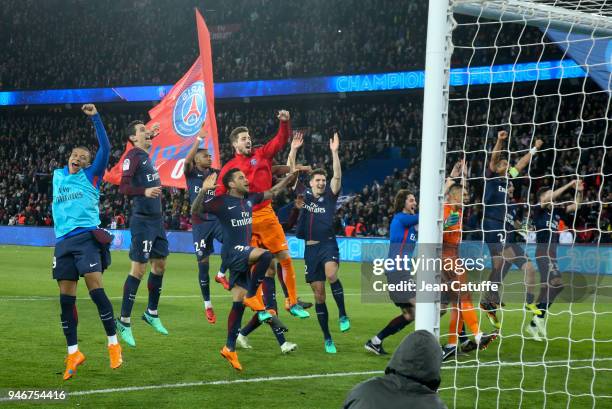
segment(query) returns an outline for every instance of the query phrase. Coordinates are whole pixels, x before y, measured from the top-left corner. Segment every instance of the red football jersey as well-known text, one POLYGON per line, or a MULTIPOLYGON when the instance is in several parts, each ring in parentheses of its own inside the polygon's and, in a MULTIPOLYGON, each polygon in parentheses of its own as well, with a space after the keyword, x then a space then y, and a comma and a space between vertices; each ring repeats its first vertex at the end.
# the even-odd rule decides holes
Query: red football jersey
MULTIPOLYGON (((252 150, 251 156, 247 156, 239 154, 235 154, 234 158, 227 162, 220 171, 218 179, 217 195, 225 194, 226 190, 222 183, 223 177, 228 170, 234 168, 238 168, 244 173, 248 180, 250 193, 264 192, 268 190, 272 187, 272 169, 273 159, 276 154, 283 149, 287 142, 291 131, 290 121, 281 121, 279 127, 277 134, 267 143, 263 146, 252 150)), ((272 201, 266 200, 254 206, 254 211, 266 206, 272 201)))

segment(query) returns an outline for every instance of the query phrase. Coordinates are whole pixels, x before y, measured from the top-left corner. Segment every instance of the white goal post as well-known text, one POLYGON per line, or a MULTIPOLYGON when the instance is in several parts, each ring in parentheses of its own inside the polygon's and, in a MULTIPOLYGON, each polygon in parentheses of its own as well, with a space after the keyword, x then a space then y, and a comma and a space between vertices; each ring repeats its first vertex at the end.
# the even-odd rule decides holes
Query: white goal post
MULTIPOLYGON (((552 28, 567 30, 577 33, 583 32, 593 36, 612 36, 612 3, 605 0, 580 0, 574 1, 556 0, 523 1, 517 0, 429 0, 425 73, 420 180, 419 243, 426 244, 441 243, 443 188, 446 169, 446 145, 447 115, 449 95, 450 60, 453 50, 451 36, 455 23, 453 13, 463 14, 508 23, 516 22, 545 29, 552 28)), ((417 293, 416 329, 425 329, 439 337, 439 303, 432 302, 424 295, 417 293)), ((422 270, 422 274, 416 276, 417 288, 421 288, 421 282, 438 283, 440 278, 440 271, 422 270)), ((431 246, 426 246, 414 254, 422 256, 433 256, 431 246)))
MULTIPOLYGON (((612 408, 612 336, 604 328, 612 317, 612 288, 611 237, 612 175, 612 0, 429 0, 420 174, 418 244, 414 257, 436 258, 441 256, 445 178, 456 160, 463 159, 475 165, 468 173, 469 194, 476 197, 462 209, 485 208, 484 187, 493 177, 506 178, 506 171, 486 177, 499 130, 506 130, 508 135, 502 148, 507 161, 514 164, 531 152, 519 179, 509 171, 520 191, 513 197, 526 209, 519 226, 526 254, 539 281, 528 282, 526 268, 511 267, 506 283, 516 288, 515 297, 502 298, 496 307, 501 323, 500 335, 489 350, 475 352, 447 366, 441 390, 451 390, 454 398, 447 407, 515 407, 612 408), (553 267, 540 268, 536 246, 540 244, 537 232, 548 231, 548 249, 562 229, 535 226, 536 214, 548 205, 539 199, 542 190, 555 191, 564 185, 570 187, 560 201, 575 206, 567 225, 568 248, 579 251, 578 238, 593 251, 591 272, 557 268, 556 244, 553 267), (556 302, 538 297, 537 292, 550 285, 549 278, 553 270, 558 276, 570 277, 556 302), (538 333, 530 305, 544 304, 545 323, 538 333), (536 290, 536 301, 529 301, 527 290, 531 286, 536 290), (571 295, 582 291, 589 296, 578 302, 571 295), (584 196, 569 185, 585 184, 584 196), (588 216, 578 215, 578 208, 588 209, 588 216), (543 139, 541 152, 535 147, 537 139, 543 139), (572 53, 581 48, 581 59, 572 53)), ((449 328, 440 328, 440 300, 417 290, 415 330, 424 329, 445 340, 449 328)), ((416 288, 440 283, 442 272, 431 263, 416 270, 416 288)), ((482 210, 476 227, 462 226, 461 234, 484 244, 485 228, 482 210)), ((480 328, 492 329, 483 311, 478 311, 480 328)), ((506 218, 500 242, 505 245, 506 218)), ((556 203, 552 203, 550 213, 553 219, 556 203)), ((483 300, 474 297, 474 308, 483 300)), ((508 215, 508 202, 501 204, 508 215)))

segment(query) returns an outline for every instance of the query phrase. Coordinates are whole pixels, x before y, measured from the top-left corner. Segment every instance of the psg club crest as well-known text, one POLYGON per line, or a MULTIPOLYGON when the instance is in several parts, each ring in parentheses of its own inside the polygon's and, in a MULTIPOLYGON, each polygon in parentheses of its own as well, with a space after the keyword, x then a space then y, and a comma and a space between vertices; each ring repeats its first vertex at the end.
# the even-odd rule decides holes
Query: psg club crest
POLYGON ((173 119, 174 129, 176 133, 184 137, 191 137, 197 134, 201 128, 207 113, 206 97, 204 85, 202 81, 196 81, 189 87, 182 92, 176 100, 173 112, 173 119))

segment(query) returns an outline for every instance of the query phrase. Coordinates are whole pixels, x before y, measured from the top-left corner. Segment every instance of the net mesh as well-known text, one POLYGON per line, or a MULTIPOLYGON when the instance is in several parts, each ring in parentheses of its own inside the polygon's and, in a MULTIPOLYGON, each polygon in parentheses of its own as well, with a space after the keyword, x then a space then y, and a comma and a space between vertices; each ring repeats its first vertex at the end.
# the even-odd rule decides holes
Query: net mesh
MULTIPOLYGON (((500 18, 454 14, 451 67, 464 67, 451 74, 446 142, 446 168, 450 170, 457 161, 464 160, 467 167, 466 188, 469 199, 463 204, 462 243, 478 243, 489 268, 469 278, 473 281, 489 280, 492 260, 490 247, 496 236, 502 251, 514 245, 516 255, 522 249, 528 262, 522 265, 506 258, 500 266, 510 266, 504 277, 496 316, 501 326, 499 337, 487 349, 456 358, 443 371, 443 389, 448 407, 514 408, 579 407, 591 408, 612 407, 612 280, 611 219, 612 215, 611 106, 610 83, 593 82, 595 71, 611 63, 594 58, 602 43, 612 50, 612 42, 593 27, 577 26, 560 35, 554 21, 569 11, 612 19, 612 1, 543 1, 529 2, 559 9, 561 13, 547 12, 548 21, 514 18, 508 21, 502 17, 504 4, 522 2, 470 2, 490 8, 492 3, 500 7, 500 18), (494 230, 484 217, 491 199, 485 195, 485 186, 497 178, 508 196, 503 205, 502 232, 494 230), (522 158, 527 161, 516 177, 506 177, 506 171, 497 174, 491 170, 493 151, 501 130, 509 135, 501 144, 501 158, 517 168, 522 158), (580 48, 586 57, 579 61, 571 51, 580 48), (544 318, 525 308, 527 303, 535 305, 544 318), (453 74, 466 78, 465 84, 453 83, 453 74), (539 139, 543 143, 535 155, 529 154, 539 139), (569 67, 579 68, 580 75, 570 75, 569 67), (504 80, 504 73, 511 73, 511 80, 504 80)), ((495 329, 478 303, 492 301, 491 294, 473 294, 473 303, 478 312, 480 332, 490 333, 495 329)), ((449 333, 462 330, 443 321, 441 327, 443 344, 449 333)))
POLYGON ((534 3, 561 8, 563 9, 604 16, 612 17, 612 4, 605 0, 535 0, 534 3))

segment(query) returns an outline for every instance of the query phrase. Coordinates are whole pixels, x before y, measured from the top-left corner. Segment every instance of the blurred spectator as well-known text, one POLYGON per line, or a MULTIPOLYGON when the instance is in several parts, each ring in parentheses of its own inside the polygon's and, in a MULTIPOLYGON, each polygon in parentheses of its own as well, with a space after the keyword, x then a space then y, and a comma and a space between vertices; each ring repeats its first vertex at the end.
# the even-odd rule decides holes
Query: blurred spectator
MULTIPOLYGON (((401 155, 412 160, 406 169, 395 169, 393 173, 360 189, 339 206, 336 223, 338 235, 387 237, 393 197, 399 188, 406 188, 418 194, 420 165, 419 155, 422 113, 419 105, 412 96, 387 96, 352 100, 324 99, 310 102, 295 102, 282 105, 291 111, 293 127, 304 131, 305 143, 298 155, 298 163, 331 169, 327 137, 338 129, 343 139, 342 164, 346 170, 372 157, 386 157, 389 147, 401 147, 401 155)), ((518 178, 514 198, 517 202, 534 204, 533 193, 542 186, 557 186, 579 174, 585 183, 584 199, 574 221, 568 220, 568 229, 574 231, 576 242, 611 242, 612 165, 606 154, 612 144, 606 130, 605 95, 590 95, 579 122, 575 120, 575 104, 581 106, 583 100, 575 96, 564 98, 564 110, 557 113, 559 97, 522 98, 513 102, 512 128, 509 149, 513 161, 530 147, 533 130, 546 141, 542 151, 534 157, 528 171, 528 177, 518 178), (558 126, 551 125, 558 118, 558 126)), ((94 148, 95 137, 91 125, 75 110, 57 107, 43 110, 15 109, 0 111, 0 224, 51 226, 51 170, 65 165, 67 156, 74 145, 85 145, 94 148)), ((463 103, 456 102, 449 114, 447 169, 464 154, 468 164, 468 184, 469 202, 464 211, 463 240, 482 240, 482 193, 487 157, 501 125, 467 126, 463 103)), ((275 133, 278 124, 274 118, 275 101, 256 105, 220 106, 217 110, 222 161, 233 155, 227 137, 235 126, 247 124, 257 145, 275 133)), ((100 213, 103 227, 128 227, 131 204, 114 186, 104 183, 101 188, 100 213)), ((113 148, 110 166, 119 159, 125 143, 121 131, 130 120, 147 117, 143 107, 113 110, 100 108, 113 148)), ((189 230, 189 201, 184 191, 165 188, 163 202, 167 228, 189 230)), ((495 99, 490 110, 478 101, 471 102, 467 124, 502 124, 510 109, 495 99)), ((276 207, 288 203, 292 198, 284 194, 277 200, 276 207)), ((288 148, 276 157, 276 163, 285 163, 288 148)), ((561 200, 574 200, 569 192, 561 200)))
POLYGON ((343 409, 398 409, 402 408, 437 409, 446 409, 447 407, 436 392, 441 382, 441 369, 442 361, 441 350, 436 337, 424 330, 418 330, 405 337, 392 356, 386 368, 383 376, 372 378, 357 385, 350 391, 343 405, 343 409))
POLYGON ((328 74, 391 71, 423 66, 424 61, 426 4, 396 0, 309 0, 305 1, 267 0, 202 1, 196 0, 129 0, 123 1, 103 0, 92 2, 77 0, 4 0, 0 15, 3 26, 0 37, 3 47, 3 58, 0 62, 0 89, 17 89, 106 86, 173 83, 190 67, 197 55, 197 38, 193 7, 199 7, 211 31, 215 81, 294 77, 328 74))
MULTIPOLYGON (((255 79, 269 79, 347 73, 382 72, 424 68, 427 2, 395 0, 233 0, 171 0, 99 0, 94 2, 81 0, 4 0, 0 12, 3 57, 0 63, 0 89, 27 89, 132 85, 175 83, 197 57, 197 39, 193 7, 200 7, 211 32, 215 82, 255 79)), ((558 47, 545 46, 546 38, 539 29, 518 24, 496 24, 488 20, 487 24, 461 25, 452 33, 455 46, 453 65, 489 65, 494 58, 497 64, 560 58, 562 54, 558 47), (495 38, 496 46, 487 46, 491 38, 495 38)), ((474 21, 472 17, 456 16, 460 22, 474 21)))

